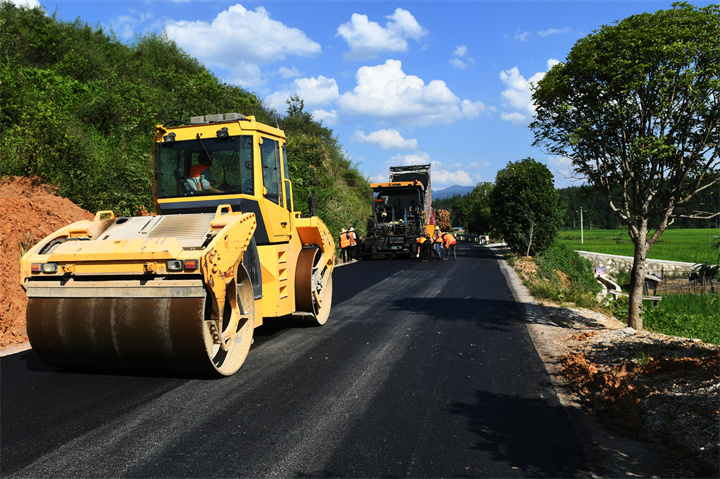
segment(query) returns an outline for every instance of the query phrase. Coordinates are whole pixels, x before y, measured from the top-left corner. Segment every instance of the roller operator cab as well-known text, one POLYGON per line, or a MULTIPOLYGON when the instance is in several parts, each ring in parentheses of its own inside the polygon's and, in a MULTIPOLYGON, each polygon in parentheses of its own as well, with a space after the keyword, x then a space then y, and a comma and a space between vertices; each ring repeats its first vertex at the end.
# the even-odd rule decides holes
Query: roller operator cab
POLYGON ((263 323, 263 318, 300 316, 322 326, 330 314, 335 244, 324 223, 317 217, 303 217, 293 209, 292 184, 289 178, 283 132, 237 113, 194 117, 187 123, 175 121, 155 128, 155 205, 158 216, 117 217, 110 211, 97 212, 94 220, 75 223, 57 231, 31 249, 21 260, 21 282, 28 295, 27 328, 30 343, 41 359, 53 365, 123 369, 195 371, 231 376, 243 364, 252 342, 254 328, 263 323))

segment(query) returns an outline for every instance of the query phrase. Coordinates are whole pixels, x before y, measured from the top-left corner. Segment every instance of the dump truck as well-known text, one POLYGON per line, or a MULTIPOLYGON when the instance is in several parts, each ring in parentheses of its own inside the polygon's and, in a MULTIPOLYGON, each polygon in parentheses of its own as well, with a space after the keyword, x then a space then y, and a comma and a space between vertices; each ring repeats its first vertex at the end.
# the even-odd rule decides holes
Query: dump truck
POLYGON ((372 215, 368 224, 368 231, 362 243, 361 254, 363 258, 395 257, 415 253, 418 238, 426 233, 431 234, 434 228, 431 204, 430 175, 430 165, 398 166, 390 167, 389 183, 374 183, 370 185, 373 192, 372 203, 372 215))
POLYGON ((183 372, 230 376, 241 367, 249 352, 255 328, 263 324, 263 318, 303 317, 318 326, 328 321, 332 300, 332 275, 336 247, 327 226, 316 216, 305 217, 294 210, 283 131, 237 113, 192 117, 189 122, 173 121, 156 127, 154 138, 154 186, 155 216, 118 217, 111 211, 98 211, 93 220, 77 222, 55 232, 30 249, 21 259, 21 283, 27 294, 27 332, 32 348, 44 362, 58 366, 183 372))

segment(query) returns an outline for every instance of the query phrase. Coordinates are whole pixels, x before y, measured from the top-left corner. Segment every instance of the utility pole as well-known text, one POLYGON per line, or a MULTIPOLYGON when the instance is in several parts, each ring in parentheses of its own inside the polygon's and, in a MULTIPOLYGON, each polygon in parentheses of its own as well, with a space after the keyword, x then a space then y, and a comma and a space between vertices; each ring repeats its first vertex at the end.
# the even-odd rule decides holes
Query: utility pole
POLYGON ((582 207, 580 207, 580 216, 581 234, 581 244, 584 244, 583 224, 583 216, 582 207))

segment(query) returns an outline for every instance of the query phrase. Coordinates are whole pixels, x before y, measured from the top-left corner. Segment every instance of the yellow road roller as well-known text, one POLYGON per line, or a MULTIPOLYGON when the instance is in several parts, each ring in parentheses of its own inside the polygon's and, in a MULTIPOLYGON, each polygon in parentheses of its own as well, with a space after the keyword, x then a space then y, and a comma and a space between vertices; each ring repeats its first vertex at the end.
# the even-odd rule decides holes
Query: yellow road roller
POLYGON ((328 320, 332 301, 332 274, 336 249, 330 232, 317 216, 304 217, 294 210, 283 132, 239 113, 192 117, 189 122, 174 121, 156 127, 154 148, 155 168, 155 204, 157 216, 117 217, 110 211, 99 211, 93 221, 81 221, 60 229, 29 250, 21 260, 21 282, 28 296, 27 331, 31 346, 42 360, 55 366, 203 373, 230 376, 243 365, 252 343, 254 330, 265 318, 301 316, 320 326, 328 320))

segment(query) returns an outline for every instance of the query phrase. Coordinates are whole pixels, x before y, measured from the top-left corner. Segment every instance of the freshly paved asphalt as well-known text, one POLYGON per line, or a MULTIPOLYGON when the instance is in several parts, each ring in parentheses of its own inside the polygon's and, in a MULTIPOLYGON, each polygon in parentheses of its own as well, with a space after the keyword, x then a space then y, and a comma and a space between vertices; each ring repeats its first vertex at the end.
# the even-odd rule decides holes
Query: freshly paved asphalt
POLYGON ((581 446, 528 335, 523 316, 492 253, 484 247, 460 244, 457 261, 382 260, 363 261, 337 268, 334 274, 334 303, 329 322, 323 327, 307 327, 301 323, 273 321, 255 330, 255 343, 245 364, 233 377, 213 380, 182 376, 119 374, 62 370, 43 365, 31 350, 0 358, 0 472, 1 476, 104 477, 571 477, 589 475, 581 446))

